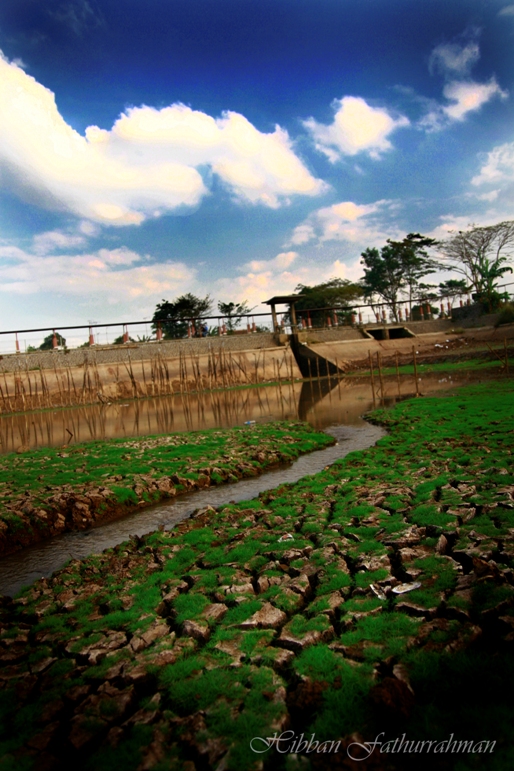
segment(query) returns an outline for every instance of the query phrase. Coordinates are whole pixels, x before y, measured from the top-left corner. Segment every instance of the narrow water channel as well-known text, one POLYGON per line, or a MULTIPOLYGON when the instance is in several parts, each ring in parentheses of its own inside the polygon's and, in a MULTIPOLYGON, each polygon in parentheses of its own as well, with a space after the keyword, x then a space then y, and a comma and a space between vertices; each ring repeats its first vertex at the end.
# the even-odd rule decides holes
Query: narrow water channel
MULTIPOLYGON (((58 445, 62 427, 66 424, 74 427, 81 441, 119 436, 129 436, 237 425, 249 420, 302 419, 334 436, 338 444, 301 457, 291 465, 278 467, 258 477, 183 495, 90 530, 65 534, 0 559, 0 594, 14 595, 23 587, 42 577, 48 577, 70 559, 79 559, 121 543, 131 535, 141 535, 160 528, 168 529, 189 516, 196 509, 208 505, 216 507, 226 503, 254 498, 261 492, 284 483, 293 483, 304 476, 316 473, 352 451, 364 449, 374 444, 384 434, 384 430, 367 422, 361 417, 374 406, 369 382, 329 384, 322 381, 271 388, 263 388, 209 394, 202 405, 199 398, 193 406, 191 397, 182 400, 182 408, 188 400, 187 410, 179 410, 180 403, 170 397, 129 403, 126 409, 116 404, 111 407, 129 410, 120 420, 109 419, 108 408, 95 407, 10 417, 9 431, 12 440, 21 429, 14 422, 31 418, 33 425, 46 426, 46 434, 39 434, 40 444, 58 445)), ((386 387, 383 402, 386 406, 413 394, 411 377, 410 384, 405 380, 402 391, 395 379, 389 394, 386 387)), ((447 388, 458 381, 439 376, 423 379, 423 392, 428 393, 447 388)))

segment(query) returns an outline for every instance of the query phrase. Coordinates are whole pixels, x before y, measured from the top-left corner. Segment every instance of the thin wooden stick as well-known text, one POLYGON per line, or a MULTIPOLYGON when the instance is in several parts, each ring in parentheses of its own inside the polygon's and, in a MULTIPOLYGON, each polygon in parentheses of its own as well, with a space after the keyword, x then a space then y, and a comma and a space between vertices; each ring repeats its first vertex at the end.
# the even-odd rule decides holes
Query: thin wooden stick
POLYGON ((420 395, 419 391, 419 387, 417 370, 417 366, 416 353, 415 346, 412 346, 413 360, 414 370, 415 380, 416 392, 416 396, 420 395))
POLYGON ((371 351, 372 350, 368 349, 368 353, 370 370, 370 377, 373 399, 373 400, 374 405, 376 400, 375 391, 375 385, 373 367, 373 363, 371 351))
POLYGON ((377 352, 377 363, 378 367, 380 384, 381 392, 381 396, 382 402, 384 399, 384 386, 382 374, 381 356, 380 352, 377 352))

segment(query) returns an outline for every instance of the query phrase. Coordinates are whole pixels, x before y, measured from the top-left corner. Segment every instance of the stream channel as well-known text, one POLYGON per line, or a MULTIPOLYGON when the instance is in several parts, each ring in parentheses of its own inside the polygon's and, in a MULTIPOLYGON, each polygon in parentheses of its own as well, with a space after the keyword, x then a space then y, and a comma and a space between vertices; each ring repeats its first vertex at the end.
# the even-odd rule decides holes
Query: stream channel
MULTIPOLYGON (((316 429, 324 430, 336 439, 337 444, 302 456, 291 464, 278 466, 260 476, 181 495, 89 530, 66 533, 0 559, 0 594, 14 596, 22 588, 42 577, 48 577, 71 559, 80 559, 114 546, 128 539, 130 535, 141 535, 159 529, 169 529, 199 508, 209 505, 216 507, 229 503, 255 498, 264 491, 318 472, 351 452, 372 446, 386 433, 383 429, 366 422, 361 416, 374 408, 370 382, 342 380, 330 389, 326 381, 211 393, 203 397, 146 399, 122 405, 96 406, 1 417, 0 422, 0 438, 4 452, 11 445, 30 442, 31 446, 58 446, 66 436, 66 429, 81 441, 124 436, 134 436, 240 425, 250 421, 258 422, 293 419, 306 420, 316 429)), ((384 397, 374 405, 392 406, 396 401, 415 395, 413 377, 385 382, 384 397)), ((447 377, 439 375, 423 377, 422 393, 445 390, 469 379, 466 375, 447 377)))

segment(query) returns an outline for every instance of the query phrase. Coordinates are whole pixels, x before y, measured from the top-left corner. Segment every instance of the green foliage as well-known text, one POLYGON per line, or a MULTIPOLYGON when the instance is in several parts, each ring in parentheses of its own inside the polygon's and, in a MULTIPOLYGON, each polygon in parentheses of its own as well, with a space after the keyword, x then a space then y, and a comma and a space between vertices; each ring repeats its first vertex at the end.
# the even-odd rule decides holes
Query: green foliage
MULTIPOLYGON (((52 332, 44 338, 43 343, 39 346, 39 350, 50 350, 54 347, 53 345, 54 333, 52 332)), ((66 339, 61 335, 57 331, 55 334, 57 345, 60 347, 65 347, 66 343, 66 339)))
POLYGON ((386 245, 381 248, 380 252, 375 248, 368 248, 361 254, 364 266, 364 275, 362 282, 365 297, 373 301, 373 296, 378 296, 389 308, 395 321, 398 321, 398 304, 402 293, 407 293, 408 300, 412 301, 419 286, 421 278, 435 271, 439 266, 433 259, 428 256, 427 250, 437 244, 435 240, 410 232, 403 240, 399 242, 388 239, 386 245))
MULTIPOLYGON (((339 322, 347 321, 352 309, 352 305, 362 294, 362 288, 359 284, 353 283, 346 279, 335 278, 318 285, 310 286, 299 284, 295 290, 300 298, 295 302, 296 315, 299 323, 303 317, 307 322, 308 317, 307 310, 311 311, 309 315, 314 326, 325 326, 327 313, 316 309, 335 309, 339 322)), ((290 323, 289 313, 286 317, 290 323)))
POLYGON ((507 272, 512 273, 512 267, 508 264, 514 244, 514 221, 504 221, 494 225, 483 227, 470 226, 470 230, 458 232, 442 243, 442 250, 449 262, 445 267, 461 273, 474 291, 474 298, 483 304, 490 313, 504 298, 498 292, 497 282, 507 272))
POLYGON ((249 307, 249 306, 246 300, 241 303, 230 302, 226 303, 222 302, 218 302, 218 309, 222 315, 226 317, 226 323, 227 331, 230 335, 238 327, 242 320, 243 316, 250 314, 253 309, 249 307))
POLYGON ((200 329, 201 318, 210 312, 212 305, 211 299, 208 294, 205 298, 197 297, 190 293, 188 293, 179 297, 173 302, 162 299, 162 303, 157 304, 152 320, 154 329, 157 329, 157 322, 160 322, 160 326, 164 334, 165 338, 182 338, 187 336, 188 328, 188 322, 193 322, 196 329, 200 329))

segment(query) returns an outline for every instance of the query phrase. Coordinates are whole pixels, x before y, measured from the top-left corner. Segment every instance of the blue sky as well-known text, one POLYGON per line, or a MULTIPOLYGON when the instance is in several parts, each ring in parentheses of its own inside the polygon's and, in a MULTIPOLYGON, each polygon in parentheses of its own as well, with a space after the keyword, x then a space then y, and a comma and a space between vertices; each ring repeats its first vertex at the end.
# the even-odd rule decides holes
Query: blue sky
POLYGON ((151 317, 156 303, 190 291, 224 301, 248 300, 253 307, 273 294, 293 291, 298 283, 313 284, 334 277, 359 279, 361 251, 414 231, 440 238, 471 223, 486 224, 514 218, 514 4, 504 0, 172 0, 3 0, 0 12, 0 328, 80 324, 92 319, 106 322, 151 317))

